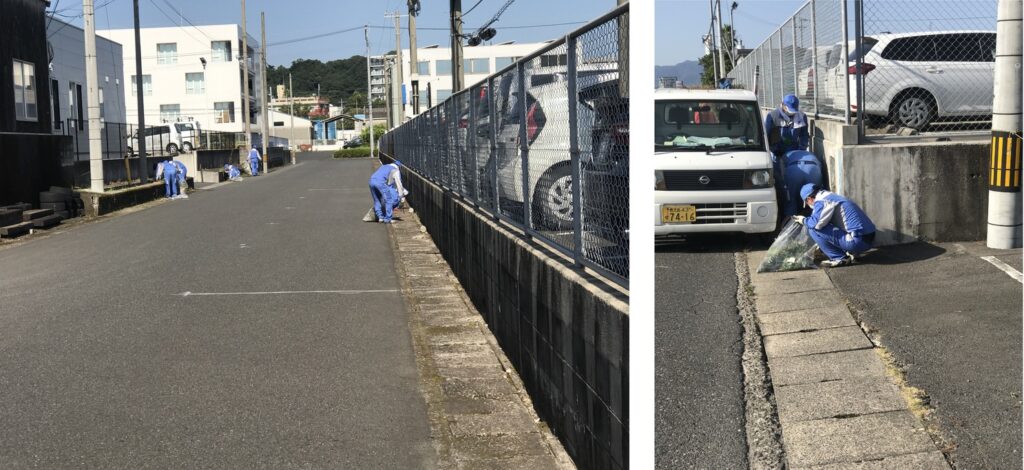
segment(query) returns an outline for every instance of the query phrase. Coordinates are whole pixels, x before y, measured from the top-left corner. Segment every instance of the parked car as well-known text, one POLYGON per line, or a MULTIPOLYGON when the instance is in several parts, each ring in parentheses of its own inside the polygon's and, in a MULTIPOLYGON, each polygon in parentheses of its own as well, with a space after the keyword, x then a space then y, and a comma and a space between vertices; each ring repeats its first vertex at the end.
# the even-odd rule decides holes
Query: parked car
POLYGON ((199 123, 195 121, 179 122, 173 124, 172 140, 178 143, 180 148, 186 152, 192 152, 193 150, 201 147, 201 132, 199 123))
POLYGON ((701 232, 741 232, 750 234, 774 232, 777 224, 778 210, 772 172, 772 162, 757 100, 750 90, 692 90, 662 89, 655 91, 654 121, 655 215, 655 236, 701 232))
POLYGON ((844 66, 841 59, 841 44, 834 45, 826 75, 827 87, 832 97, 843 97, 844 76, 849 72, 850 102, 851 112, 863 111, 866 115, 905 127, 923 129, 938 118, 958 118, 973 117, 987 119, 992 114, 995 44, 995 31, 939 31, 873 35, 863 37, 863 50, 862 69, 858 72, 855 60, 859 53, 851 42, 850 61, 844 66), (864 110, 857 110, 856 75, 863 74, 864 88, 864 110))
POLYGON ((353 148, 363 146, 363 142, 362 138, 357 136, 343 143, 343 148, 346 149, 353 148))
MULTIPOLYGON (((189 153, 200 146, 200 138, 201 134, 199 122, 181 122, 163 125, 147 127, 142 131, 145 139, 147 154, 153 154, 159 149, 171 155, 176 155, 182 150, 189 153)), ((127 150, 130 155, 134 155, 136 150, 139 146, 138 130, 127 138, 127 150)))

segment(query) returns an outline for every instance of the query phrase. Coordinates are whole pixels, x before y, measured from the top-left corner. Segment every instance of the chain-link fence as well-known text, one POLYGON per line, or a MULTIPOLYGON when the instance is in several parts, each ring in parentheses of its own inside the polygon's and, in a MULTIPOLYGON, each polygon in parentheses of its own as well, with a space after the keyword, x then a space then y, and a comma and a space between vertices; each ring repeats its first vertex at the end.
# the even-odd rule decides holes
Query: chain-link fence
POLYGON ((811 0, 760 45, 739 61, 728 75, 735 87, 755 90, 762 108, 776 108, 786 94, 796 94, 801 102, 801 109, 810 116, 858 123, 863 134, 889 134, 905 128, 928 133, 983 131, 990 129, 993 93, 996 10, 997 0, 811 0))
POLYGON ((629 141, 628 76, 628 5, 624 5, 553 43, 452 96, 383 136, 381 150, 399 159, 412 170, 537 239, 542 240, 621 285, 628 286, 629 141))

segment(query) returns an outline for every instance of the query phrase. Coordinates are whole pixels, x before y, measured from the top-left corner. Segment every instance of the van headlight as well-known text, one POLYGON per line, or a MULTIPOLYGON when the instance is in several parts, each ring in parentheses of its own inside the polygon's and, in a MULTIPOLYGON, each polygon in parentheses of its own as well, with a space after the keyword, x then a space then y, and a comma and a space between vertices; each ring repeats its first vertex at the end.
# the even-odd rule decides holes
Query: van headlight
POLYGON ((662 171, 655 171, 655 190, 668 190, 665 182, 664 175, 662 171))
POLYGON ((746 170, 745 174, 744 183, 745 189, 753 189, 768 188, 774 185, 773 177, 770 169, 760 169, 756 170, 746 170))

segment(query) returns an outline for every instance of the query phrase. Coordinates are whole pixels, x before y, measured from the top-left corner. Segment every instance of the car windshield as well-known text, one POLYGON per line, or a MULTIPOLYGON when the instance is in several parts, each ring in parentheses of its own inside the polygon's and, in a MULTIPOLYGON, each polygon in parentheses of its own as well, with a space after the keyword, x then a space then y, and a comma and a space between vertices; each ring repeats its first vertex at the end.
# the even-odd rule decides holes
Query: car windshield
POLYGON ((655 149, 672 151, 709 150, 764 150, 760 115, 756 102, 719 100, 658 100, 655 104, 655 149))
MULTIPOLYGON (((855 43, 851 41, 849 45, 849 54, 848 61, 853 62, 867 54, 878 41, 875 37, 864 36, 861 49, 857 49, 855 43)), ((840 43, 834 45, 826 54, 826 68, 833 68, 840 64, 842 60, 843 47, 840 43)))

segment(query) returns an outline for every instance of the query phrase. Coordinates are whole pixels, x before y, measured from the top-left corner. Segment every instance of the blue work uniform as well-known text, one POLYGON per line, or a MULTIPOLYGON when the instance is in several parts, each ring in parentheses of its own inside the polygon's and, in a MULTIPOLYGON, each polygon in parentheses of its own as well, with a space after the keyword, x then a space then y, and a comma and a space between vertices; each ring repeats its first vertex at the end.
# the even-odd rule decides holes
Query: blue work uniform
POLYGON ((170 161, 166 161, 158 164, 157 177, 158 179, 162 174, 165 184, 165 193, 166 197, 170 198, 179 194, 178 182, 177 175, 178 171, 177 166, 170 161))
POLYGON ((392 172, 398 172, 398 165, 392 163, 383 165, 372 174, 369 180, 369 186, 373 202, 374 211, 378 220, 386 223, 390 223, 392 219, 393 211, 400 201, 399 193, 389 184, 389 180, 395 181, 392 172))
POLYGON ((847 253, 854 255, 866 252, 872 247, 876 229, 872 221, 856 204, 842 196, 825 190, 818 192, 814 202, 812 214, 805 219, 805 224, 811 237, 830 260, 841 260, 847 253))
POLYGON ((183 188, 187 188, 187 168, 184 163, 176 160, 171 161, 178 170, 177 177, 179 193, 183 193, 183 188))
POLYGON ((260 161, 260 155, 258 151, 254 148, 250 150, 248 157, 251 173, 254 176, 256 176, 260 173, 258 172, 260 161))
POLYGON ((777 185, 782 183, 786 199, 785 201, 781 201, 783 217, 789 217, 797 214, 802 206, 802 200, 800 196, 800 191, 803 186, 810 183, 820 187, 822 183, 822 169, 817 156, 810 152, 803 150, 794 150, 787 153, 779 162, 781 166, 780 172, 784 177, 784 181, 777 181, 777 185))
POLYGON ((803 112, 797 111, 790 116, 780 107, 772 111, 766 116, 764 124, 766 133, 768 137, 769 147, 774 157, 779 158, 783 156, 788 152, 794 150, 807 150, 809 146, 809 134, 807 117, 803 112))
POLYGON ((237 166, 229 164, 226 164, 225 167, 226 172, 229 179, 235 179, 240 178, 241 173, 237 166))

